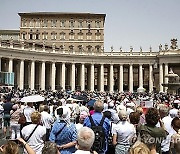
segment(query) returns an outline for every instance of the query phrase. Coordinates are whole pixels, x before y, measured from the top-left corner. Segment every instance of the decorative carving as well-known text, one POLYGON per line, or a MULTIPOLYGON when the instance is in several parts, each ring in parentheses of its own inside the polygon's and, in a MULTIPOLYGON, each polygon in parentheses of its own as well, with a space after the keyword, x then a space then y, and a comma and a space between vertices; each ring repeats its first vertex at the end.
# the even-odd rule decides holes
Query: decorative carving
POLYGON ((131 47, 130 45, 130 53, 132 53, 133 49, 132 45, 131 47))
POLYGON ((2 36, 0 36, 0 46, 2 46, 1 40, 2 42, 2 36))
POLYGON ((35 49, 35 41, 33 41, 32 48, 34 51, 35 49))
POLYGON ((104 52, 104 46, 102 46, 101 49, 102 52, 104 52))
POLYGON ((142 47, 140 45, 140 51, 142 54, 142 47))
POLYGON ((54 42, 52 45, 52 50, 55 50, 56 46, 54 42))
POLYGON ((22 40, 20 40, 21 48, 24 49, 24 39, 22 40))
POLYGON ((120 52, 122 52, 122 47, 120 47, 120 52))
POLYGON ((45 50, 45 41, 43 41, 43 44, 42 49, 45 50))
POLYGON ((10 47, 13 47, 13 38, 11 36, 10 41, 10 47))
POLYGON ((166 42, 165 46, 165 50, 168 50, 168 44, 166 42))
POLYGON ((156 61, 155 61, 153 65, 153 68, 156 69, 158 68, 158 65, 156 61))
POLYGON ((113 46, 111 46, 111 52, 113 52, 114 48, 113 50, 113 46))
POLYGON ((159 47, 159 51, 162 51, 162 44, 160 44, 159 47))
POLYGON ((150 45, 150 49, 149 47, 150 50, 150 54, 152 51, 152 47, 150 45))
POLYGON ((177 43, 177 39, 171 39, 171 46, 170 46, 172 50, 174 50, 178 48, 177 43))

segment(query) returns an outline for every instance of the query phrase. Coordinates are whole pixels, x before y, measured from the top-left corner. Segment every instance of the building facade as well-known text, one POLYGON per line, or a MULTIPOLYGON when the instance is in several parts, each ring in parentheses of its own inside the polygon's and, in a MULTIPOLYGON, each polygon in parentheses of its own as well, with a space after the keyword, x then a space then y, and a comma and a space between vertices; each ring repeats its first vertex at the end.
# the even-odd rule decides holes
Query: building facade
POLYGON ((9 40, 13 39, 15 41, 19 41, 20 39, 20 30, 0 30, 0 39, 3 40, 9 40))
MULTIPOLYGON (((121 50, 119 51, 101 52, 94 50, 89 51, 87 47, 86 50, 77 50, 77 43, 83 44, 83 47, 86 46, 86 39, 81 41, 74 41, 71 45, 75 47, 73 50, 57 48, 57 46, 61 46, 61 40, 55 41, 51 40, 52 29, 48 31, 48 28, 45 28, 48 33, 47 39, 45 43, 43 41, 43 28, 39 28, 40 35, 37 41, 34 29, 33 27, 33 33, 32 40, 30 39, 31 29, 28 25, 29 21, 26 20, 26 28, 22 25, 25 19, 24 14, 20 14, 21 18, 20 40, 18 42, 11 39, 7 41, 1 40, 0 43, 0 51, 1 55, 0 60, 0 71, 5 72, 14 72, 15 76, 15 88, 25 89, 26 88, 43 90, 48 89, 54 90, 67 89, 72 90, 109 91, 111 92, 116 91, 122 92, 127 91, 133 92, 142 87, 151 92, 155 89, 161 92, 166 92, 168 88, 165 88, 160 84, 168 82, 168 79, 164 77, 168 72, 171 67, 176 74, 180 75, 180 50, 178 47, 176 38, 171 40, 171 46, 165 45, 163 48, 161 44, 159 47, 159 52, 153 52, 151 47, 149 51, 133 51, 132 48, 126 52, 121 50), (26 37, 22 40, 23 35, 26 30, 26 37)), ((69 48, 69 33, 66 41, 64 41, 65 47, 69 48)), ((97 44, 93 42, 87 43, 94 48, 97 44)), ((57 22, 56 26, 60 27, 60 20, 57 20, 57 22)), ((83 16, 88 15, 86 19, 90 19, 89 14, 83 14, 83 16)), ((69 27, 62 31, 67 33, 65 30, 70 31, 69 27)), ((57 30, 56 33, 60 34, 62 30, 57 30)), ((104 46, 104 39, 101 45, 99 41, 100 46, 104 46)), ((103 39, 104 27, 101 33, 103 39)), ((102 20, 102 25, 104 25, 104 17, 102 20)), ((50 25, 52 24, 50 19, 48 19, 50 25)), ((92 33, 95 35, 96 28, 92 33)), ((80 21, 78 17, 75 21, 80 21)), ((82 14, 73 14, 77 16, 82 14)), ((81 30, 87 31, 87 28, 81 30)), ((67 21, 69 21, 69 17, 67 21)))
POLYGON ((104 45, 104 30, 105 14, 78 13, 61 13, 37 12, 32 13, 18 13, 21 18, 20 35, 21 39, 27 42, 35 42, 39 44, 43 44, 44 43, 48 46, 54 46, 58 50, 76 51, 87 52, 92 52, 90 51, 98 52, 102 52, 104 45))

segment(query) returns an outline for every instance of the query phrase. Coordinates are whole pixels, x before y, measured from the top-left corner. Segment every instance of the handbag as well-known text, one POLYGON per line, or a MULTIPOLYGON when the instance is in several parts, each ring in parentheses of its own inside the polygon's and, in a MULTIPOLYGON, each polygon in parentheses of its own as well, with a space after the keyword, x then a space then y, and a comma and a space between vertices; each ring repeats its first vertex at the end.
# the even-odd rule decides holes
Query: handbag
POLYGON ((111 121, 110 132, 108 138, 108 142, 107 140, 108 144, 108 151, 107 149, 106 154, 115 154, 115 147, 112 143, 113 138, 112 140, 113 136, 112 138, 112 123, 111 121))
POLYGON ((22 125, 26 123, 26 118, 24 114, 24 110, 23 108, 23 113, 20 114, 20 117, 18 121, 19 122, 17 123, 22 125))

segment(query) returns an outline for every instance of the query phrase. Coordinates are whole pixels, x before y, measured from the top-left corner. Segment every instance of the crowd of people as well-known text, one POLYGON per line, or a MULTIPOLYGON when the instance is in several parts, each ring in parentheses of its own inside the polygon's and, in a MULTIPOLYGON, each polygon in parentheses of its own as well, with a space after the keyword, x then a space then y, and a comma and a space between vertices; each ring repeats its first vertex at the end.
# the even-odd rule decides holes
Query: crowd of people
POLYGON ((163 93, 115 93, 101 92, 79 91, 59 91, 15 90, 5 89, 0 96, 0 126, 3 132, 1 139, 6 139, 8 142, 0 147, 0 151, 5 154, 14 154, 19 153, 20 147, 23 147, 25 154, 46 154, 50 153, 55 154, 73 154, 71 153, 80 154, 115 154, 158 154, 180 154, 180 99, 179 95, 175 95, 163 93), (39 95, 43 97, 45 101, 37 102, 36 100, 20 101, 26 96, 39 95), (22 120, 24 116, 25 121, 23 123, 22 120))

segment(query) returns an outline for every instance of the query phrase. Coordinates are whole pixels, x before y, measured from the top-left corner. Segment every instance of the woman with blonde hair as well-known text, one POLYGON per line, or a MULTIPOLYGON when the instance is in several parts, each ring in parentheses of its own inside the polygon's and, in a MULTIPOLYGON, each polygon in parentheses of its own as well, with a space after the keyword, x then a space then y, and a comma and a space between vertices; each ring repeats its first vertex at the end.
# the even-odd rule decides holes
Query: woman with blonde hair
POLYGON ((136 141, 134 145, 130 148, 129 153, 130 154, 156 154, 156 151, 155 146, 151 148, 151 151, 147 146, 147 145, 142 142, 138 141, 136 141))
POLYGON ((130 147, 131 140, 132 140, 136 133, 136 131, 134 125, 129 123, 127 119, 127 115, 128 116, 126 111, 125 110, 121 110, 118 114, 119 114, 119 118, 120 120, 113 129, 113 144, 115 147, 115 154, 127 154, 130 147))
POLYGON ((26 125, 28 126, 23 127, 22 131, 22 135, 24 139, 36 153, 37 154, 41 154, 42 152, 42 148, 44 147, 44 143, 46 134, 46 127, 40 125, 41 121, 41 113, 37 111, 36 111, 31 114, 31 118, 32 124, 26 125))

